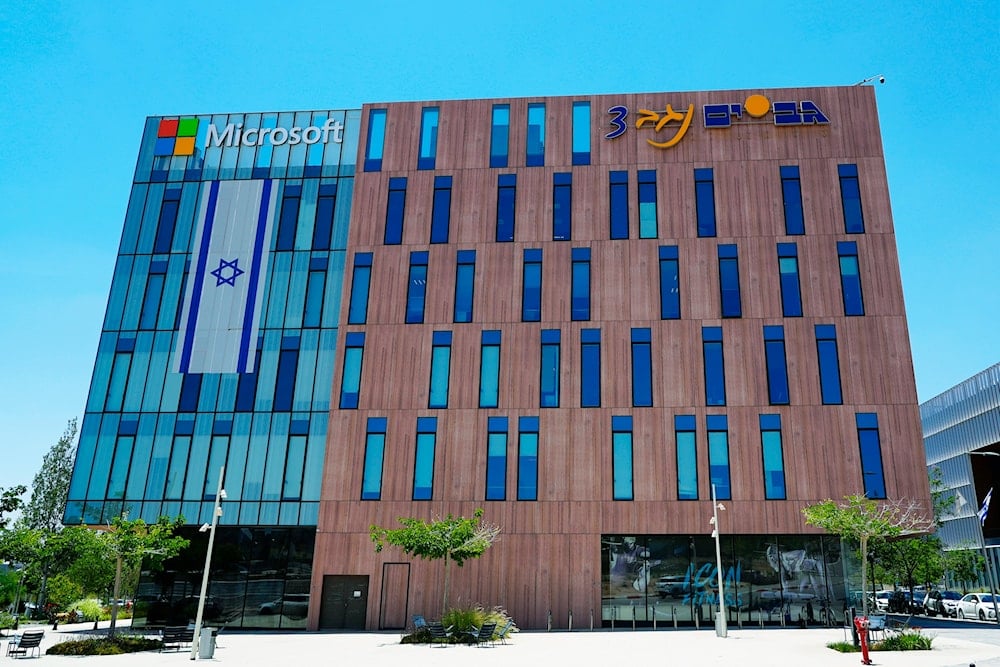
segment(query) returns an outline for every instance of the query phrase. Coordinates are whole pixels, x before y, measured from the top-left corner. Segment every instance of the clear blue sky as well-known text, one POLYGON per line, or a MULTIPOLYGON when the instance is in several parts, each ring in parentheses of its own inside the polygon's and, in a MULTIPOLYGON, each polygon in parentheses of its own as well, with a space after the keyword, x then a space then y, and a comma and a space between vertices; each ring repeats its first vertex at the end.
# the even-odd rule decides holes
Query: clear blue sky
POLYGON ((461 98, 846 85, 882 72, 887 79, 877 92, 919 397, 923 402, 1000 360, 1000 228, 997 181, 1000 2, 634 2, 595 1, 413 2, 63 2, 5 0, 0 9, 0 350, 0 487, 31 482, 43 456, 73 416, 82 417, 145 116, 150 115, 358 107, 365 102, 461 98))

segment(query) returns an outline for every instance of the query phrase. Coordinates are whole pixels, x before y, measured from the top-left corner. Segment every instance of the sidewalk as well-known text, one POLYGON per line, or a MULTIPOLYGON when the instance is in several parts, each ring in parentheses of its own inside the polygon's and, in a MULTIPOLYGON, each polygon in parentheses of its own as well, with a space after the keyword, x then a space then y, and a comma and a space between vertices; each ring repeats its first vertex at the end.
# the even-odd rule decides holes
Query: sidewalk
MULTIPOLYGON (((713 630, 561 632, 527 632, 515 634, 508 644, 490 647, 401 645, 399 633, 311 633, 223 632, 213 659, 200 662, 225 663, 240 667, 271 667, 289 662, 297 666, 326 665, 394 665, 448 667, 532 666, 553 664, 602 666, 636 661, 640 664, 661 665, 784 667, 832 667, 860 665, 860 653, 842 654, 826 648, 826 643, 844 640, 843 629, 747 629, 731 631, 726 639, 716 637, 713 630)), ((979 667, 1000 666, 1000 648, 995 644, 965 640, 948 636, 948 631, 925 630, 925 634, 935 637, 933 651, 872 652, 873 664, 888 667, 966 667, 974 663, 979 667)), ((66 657, 44 655, 28 664, 73 665, 135 667, 190 664, 190 650, 110 656, 66 657)), ((91 623, 46 630, 43 648, 85 633, 93 627, 91 623)))

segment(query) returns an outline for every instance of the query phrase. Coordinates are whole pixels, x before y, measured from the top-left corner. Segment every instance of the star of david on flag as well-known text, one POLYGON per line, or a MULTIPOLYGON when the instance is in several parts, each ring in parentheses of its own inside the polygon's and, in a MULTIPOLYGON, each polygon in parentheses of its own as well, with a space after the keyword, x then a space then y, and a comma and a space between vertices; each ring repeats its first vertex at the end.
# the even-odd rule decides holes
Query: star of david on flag
POLYGON ((982 505, 980 509, 977 514, 979 518, 981 525, 984 525, 989 509, 993 489, 992 486, 985 497, 982 505))
POLYGON ((239 258, 230 261, 220 258, 219 267, 209 273, 217 279, 216 286, 226 285, 235 286, 235 279, 246 272, 238 267, 239 258), (232 269, 228 276, 224 273, 226 269, 232 269))

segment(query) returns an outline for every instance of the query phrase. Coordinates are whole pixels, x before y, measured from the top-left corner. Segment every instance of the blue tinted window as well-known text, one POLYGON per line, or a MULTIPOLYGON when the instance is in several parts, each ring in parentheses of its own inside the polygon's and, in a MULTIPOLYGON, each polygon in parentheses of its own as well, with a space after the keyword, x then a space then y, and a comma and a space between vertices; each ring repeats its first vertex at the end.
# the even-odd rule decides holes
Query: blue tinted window
POLYGON ((572 208, 572 173, 554 173, 553 178, 553 240, 570 240, 572 224, 571 218, 572 208))
POLYGON ((492 110, 490 157, 490 167, 508 167, 509 140, 510 108, 508 104, 494 104, 492 110))
POLYGON ((238 412, 252 412, 254 409, 254 405, 256 397, 257 375, 261 361, 261 349, 259 346, 256 351, 254 367, 254 372, 250 373, 240 373, 238 381, 236 395, 236 401, 235 410, 238 412))
POLYGON ((613 500, 633 500, 633 463, 632 418, 625 416, 612 416, 613 475, 613 500))
POLYGON ((471 322, 473 313, 476 250, 459 250, 457 258, 454 315, 454 322, 471 322))
POLYGON ((659 270, 661 319, 680 319, 679 269, 678 250, 677 246, 659 246, 659 270))
POLYGON ((139 321, 139 330, 155 330, 162 296, 165 277, 164 273, 151 273, 147 278, 145 293, 139 321))
POLYGON ((542 249, 524 249, 522 301, 522 321, 540 321, 541 300, 542 262, 542 249))
POLYGON ((658 234, 657 211, 656 170, 639 170, 637 175, 638 185, 639 238, 657 238, 658 234))
MULTIPOLYGON (((282 500, 302 500, 302 487, 307 437, 300 435, 289 437, 289 442, 283 481, 282 500)), ((205 497, 214 501, 214 489, 212 489, 211 498, 205 497)), ((213 457, 214 455, 215 439, 213 439, 213 457)), ((206 489, 206 496, 208 495, 208 489, 206 489)), ((210 464, 209 470, 213 469, 210 464)))
POLYGON ((741 297, 739 279, 739 271, 737 249, 735 244, 718 245, 719 278, 720 283, 721 312, 723 317, 741 317, 741 297))
POLYGON ((401 244, 402 239, 405 205, 407 181, 406 177, 394 177, 389 179, 389 183, 384 241, 384 245, 396 245, 401 244))
POLYGON ((506 500, 506 482, 508 421, 506 417, 489 417, 488 425, 486 484, 485 500, 506 500))
POLYGON ((802 317, 801 295, 796 243, 778 243, 778 252, 779 274, 781 291, 783 315, 787 317, 802 317))
POLYGON ((728 424, 727 417, 723 415, 707 415, 709 466, 710 483, 715 485, 717 499, 731 499, 728 435, 728 424))
POLYGON ((835 325, 816 325, 815 329, 816 335, 822 400, 823 404, 842 404, 842 396, 836 333, 835 325))
POLYGON ((432 500, 437 421, 434 417, 417 417, 416 447, 414 473, 413 500, 432 500))
POLYGON ((318 328, 321 323, 326 280, 326 270, 311 270, 308 275, 303 316, 303 328, 318 328))
POLYGON ((601 401, 601 336, 600 329, 581 329, 581 407, 600 407, 601 401))
POLYGON ((541 333, 540 394, 540 407, 559 407, 560 361, 560 329, 543 329, 541 333))
POLYGON ((844 312, 846 316, 864 316, 864 307, 858 260, 857 244, 853 242, 837 242, 841 278, 844 312))
POLYGON ((286 186, 280 210, 275 250, 293 250, 298 223, 298 217, 301 199, 299 188, 292 186, 286 186))
POLYGON ((572 148, 572 165, 589 165, 591 160, 590 115, 590 102, 573 102, 572 148))
POLYGON ((322 184, 321 189, 321 194, 317 202, 312 245, 312 250, 329 250, 331 247, 336 199, 336 184, 322 184))
POLYGON ((865 230, 859 186, 857 166, 853 164, 838 165, 838 173, 840 181, 842 204, 846 233, 864 233, 865 230))
POLYGON ((435 331, 433 337, 430 378, 430 386, 428 408, 448 408, 448 398, 450 367, 451 341, 452 337, 451 332, 435 331))
POLYGON ((866 497, 870 499, 883 499, 887 497, 885 488, 877 414, 873 413, 857 413, 856 418, 863 480, 866 497))
POLYGON ((410 253, 410 263, 408 283, 407 302, 405 323, 422 323, 424 319, 428 253, 424 251, 415 251, 410 253))
POLYGON ((516 183, 516 174, 500 174, 498 178, 496 235, 497 242, 512 242, 514 239, 515 217, 516 183))
POLYGON ((677 500, 698 500, 698 474, 695 417, 691 415, 677 415, 674 420, 677 470, 677 500))
POLYGON ((497 330, 482 331, 481 344, 481 358, 479 408, 494 408, 498 407, 501 332, 497 330))
POLYGON ((722 335, 722 327, 703 327, 703 351, 706 399, 706 405, 715 405, 720 406, 726 404, 724 362, 722 335))
POLYGON ((156 230, 153 249, 153 254, 168 254, 171 250, 180 202, 178 201, 180 190, 167 190, 161 209, 156 230))
POLYGON ((364 171, 381 171, 386 123, 386 109, 370 109, 369 114, 364 171))
POLYGON ((434 183, 434 189, 430 243, 447 243, 449 239, 451 194, 452 186, 452 176, 436 176, 434 183))
POLYGON ((544 166, 545 140, 545 105, 541 103, 528 104, 527 120, 526 155, 526 166, 544 166))
POLYGON ((694 170, 696 203, 697 233, 698 237, 716 237, 716 222, 714 192, 714 177, 712 168, 700 168, 694 170))
POLYGON ((342 386, 339 408, 344 409, 356 409, 358 405, 364 348, 365 334, 357 332, 346 333, 342 386))
POLYGON ((784 335, 783 326, 764 326, 764 339, 769 399, 770 405, 787 405, 789 401, 789 393, 784 335))
POLYGON ((422 109, 420 144, 420 150, 418 159, 417 168, 423 170, 431 170, 435 168, 438 131, 439 107, 426 107, 422 109))
POLYGON ((632 402, 634 407, 644 407, 652 406, 652 381, 651 334, 649 328, 633 328, 631 334, 632 372, 632 402))
POLYGON ((539 432, 538 417, 519 417, 518 453, 518 500, 537 500, 538 470, 538 446, 539 432))
POLYGON ((575 321, 584 321, 590 319, 590 248, 573 248, 572 253, 571 319, 575 321))
POLYGON ((765 499, 786 499, 785 478, 783 466, 781 420, 780 415, 760 415, 761 442, 765 493, 765 499))
POLYGON ((628 171, 610 171, 609 178, 610 222, 610 239, 627 239, 629 235, 628 188, 628 171))
MULTIPOLYGON (((180 395, 178 401, 178 412, 188 413, 197 411, 198 402, 202 383, 202 375, 189 373, 183 376, 180 395)), ((117 369, 118 363, 118 354, 116 354, 115 365, 113 372, 117 369)), ((116 379, 113 373, 112 378, 112 383, 116 379)), ((109 399, 111 398, 110 387, 109 389, 109 399)), ((107 411, 113 411, 108 408, 107 411)))
POLYGON ((285 343, 283 339, 283 347, 280 351, 277 372, 277 376, 273 406, 274 412, 289 412, 292 408, 299 355, 299 349, 285 348, 285 343))
POLYGON ((357 253, 354 258, 354 262, 348 318, 348 324, 366 324, 372 259, 372 253, 357 253))
POLYGON ((166 500, 180 500, 184 486, 186 472, 188 468, 188 457, 192 439, 190 435, 176 435, 173 440, 173 446, 170 453, 170 460, 163 497, 166 500))
POLYGON ((781 166, 780 170, 785 224, 785 234, 790 235, 801 235, 805 233, 799 170, 798 166, 781 166))

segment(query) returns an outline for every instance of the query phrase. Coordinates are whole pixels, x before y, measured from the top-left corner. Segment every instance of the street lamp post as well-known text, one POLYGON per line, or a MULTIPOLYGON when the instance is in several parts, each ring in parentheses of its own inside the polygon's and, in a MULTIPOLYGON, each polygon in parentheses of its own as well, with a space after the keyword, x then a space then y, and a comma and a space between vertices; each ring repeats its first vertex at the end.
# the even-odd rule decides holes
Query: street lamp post
POLYGON ((716 493, 716 484, 711 484, 713 511, 713 516, 710 521, 713 526, 713 530, 712 535, 715 539, 715 544, 717 567, 718 599, 719 605, 715 623, 717 636, 723 638, 727 637, 727 623, 725 611, 725 605, 723 581, 718 513, 719 509, 725 510, 725 506, 717 502, 716 493))
POLYGON ((218 521, 222 514, 221 501, 226 498, 226 493, 222 487, 224 476, 225 466, 221 466, 219 474, 218 485, 213 509, 211 525, 205 523, 198 529, 202 532, 209 531, 209 537, 195 624, 190 659, 195 661, 199 648, 202 622, 213 549, 215 533, 218 521))
MULTIPOLYGON (((976 519, 980 540, 980 544, 986 567, 994 610, 994 616, 996 624, 1000 624, 1000 608, 998 608, 997 595, 997 588, 995 580, 994 573, 989 555, 986 549, 984 532, 983 531, 983 522, 977 515, 976 519)), ((972 455, 1000 457, 1000 453, 996 452, 978 451, 969 451, 970 481, 973 482, 973 492, 975 497, 975 488, 972 472, 971 459, 972 455)))

